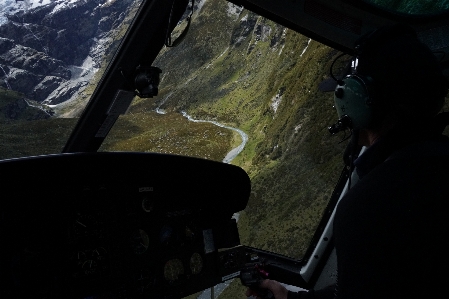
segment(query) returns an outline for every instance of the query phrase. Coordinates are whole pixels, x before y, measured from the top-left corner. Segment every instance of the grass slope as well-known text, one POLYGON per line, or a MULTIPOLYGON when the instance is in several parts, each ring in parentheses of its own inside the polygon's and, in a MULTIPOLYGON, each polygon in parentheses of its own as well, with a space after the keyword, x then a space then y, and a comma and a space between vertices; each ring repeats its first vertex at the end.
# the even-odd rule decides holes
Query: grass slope
POLYGON ((222 161, 229 149, 233 136, 233 132, 214 125, 209 123, 199 123, 191 122, 181 115, 177 113, 170 113, 162 115, 152 111, 147 112, 131 113, 124 116, 119 119, 100 149, 106 151, 127 151, 154 152, 190 156, 219 161, 222 161))
POLYGON ((47 115, 41 110, 27 105, 22 94, 9 90, 0 89, 0 137, 1 141, 0 152, 0 159, 57 153, 61 151, 72 129, 76 122, 74 119, 58 119, 54 118, 44 119, 47 115))

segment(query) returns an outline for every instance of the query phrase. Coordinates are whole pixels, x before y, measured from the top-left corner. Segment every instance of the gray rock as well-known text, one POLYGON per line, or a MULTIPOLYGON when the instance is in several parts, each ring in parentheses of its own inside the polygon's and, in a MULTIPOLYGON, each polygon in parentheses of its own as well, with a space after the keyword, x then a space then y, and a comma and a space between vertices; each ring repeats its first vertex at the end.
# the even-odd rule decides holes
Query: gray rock
POLYGON ((48 96, 44 103, 53 105, 58 104, 64 102, 68 100, 83 87, 87 86, 88 82, 84 81, 80 81, 75 84, 72 83, 74 82, 66 82, 62 84, 48 96))
POLYGON ((4 65, 0 65, 0 79, 4 79, 4 77, 7 77, 10 71, 10 68, 8 66, 4 65))
POLYGON ((45 76, 50 75, 54 75, 59 76, 65 79, 70 79, 71 74, 62 61, 52 58, 43 52, 39 52, 31 48, 22 46, 21 45, 17 45, 0 56, 0 63, 13 66, 13 67, 23 69, 38 75, 42 75, 45 76))
POLYGON ((20 119, 31 120, 46 119, 52 116, 49 113, 40 109, 36 107, 29 106, 26 100, 22 98, 8 104, 0 109, 0 111, 6 118, 15 120, 20 119))
POLYGON ((10 73, 8 77, 8 82, 12 89, 18 91, 22 92, 26 94, 32 91, 34 86, 41 80, 41 77, 32 73, 22 69, 12 68, 11 67, 10 73))
POLYGON ((32 99, 38 102, 42 102, 43 101, 55 90, 62 84, 62 83, 66 81, 60 77, 52 76, 47 76, 37 85, 35 86, 33 90, 28 96, 32 99))
POLYGON ((42 52, 47 52, 51 48, 52 44, 55 39, 57 35, 57 30, 52 28, 36 24, 29 23, 15 22, 10 22, 1 26, 0 27, 0 36, 14 40, 15 44, 18 44, 35 49, 42 52))
POLYGON ((5 52, 13 48, 14 46, 14 41, 12 39, 4 38, 0 37, 0 54, 5 52))
POLYGON ((240 22, 238 26, 233 30, 231 38, 231 44, 236 46, 236 47, 240 46, 242 41, 252 33, 257 22, 257 20, 258 16, 252 13, 249 13, 243 17, 240 22))
POLYGON ((114 11, 111 15, 105 16, 101 18, 98 24, 98 28, 102 31, 105 32, 111 30, 112 26, 114 23, 117 17, 117 13, 115 12, 114 11))
MULTIPOLYGON (((46 14, 41 20, 41 24, 49 27, 68 30, 72 33, 78 35, 80 39, 85 40, 92 38, 96 33, 98 29, 98 24, 102 16, 101 12, 98 7, 98 3, 95 1, 80 1, 75 3, 69 3, 57 10, 57 11, 50 14, 46 14)), ((123 1, 115 1, 119 3, 123 1)))

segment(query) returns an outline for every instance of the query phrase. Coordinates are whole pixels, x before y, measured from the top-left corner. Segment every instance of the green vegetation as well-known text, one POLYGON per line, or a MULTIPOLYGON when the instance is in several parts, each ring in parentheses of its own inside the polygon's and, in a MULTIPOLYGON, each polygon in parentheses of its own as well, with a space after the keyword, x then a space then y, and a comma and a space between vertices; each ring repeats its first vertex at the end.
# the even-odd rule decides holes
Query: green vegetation
POLYGON ((46 119, 49 115, 40 109, 28 106, 23 95, 13 91, 0 88, 0 138, 2 144, 0 148, 0 159, 14 158, 16 157, 37 155, 57 153, 61 151, 75 123, 74 119, 58 119, 54 118, 46 119))
POLYGON ((0 122, 0 136, 2 143, 0 154, 0 159, 12 158, 30 156, 49 154, 60 153, 62 150, 72 130, 76 123, 76 119, 63 119, 53 118, 53 119, 29 121, 0 122))
POLYGON ((100 150, 111 151, 128 151, 153 152, 198 157, 211 160, 222 161, 224 157, 229 150, 233 135, 232 131, 207 123, 197 123, 191 122, 176 112, 163 115, 158 114, 150 110, 149 112, 130 113, 120 118, 115 125, 100 150))

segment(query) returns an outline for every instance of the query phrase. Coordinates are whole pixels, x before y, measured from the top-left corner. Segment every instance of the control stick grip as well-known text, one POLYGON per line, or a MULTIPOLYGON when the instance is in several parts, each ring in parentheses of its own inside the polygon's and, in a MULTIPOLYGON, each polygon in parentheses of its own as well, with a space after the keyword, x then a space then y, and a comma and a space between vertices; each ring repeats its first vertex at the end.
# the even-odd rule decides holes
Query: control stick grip
POLYGON ((260 269, 258 264, 251 264, 249 265, 245 265, 244 269, 241 270, 240 278, 242 285, 249 287, 252 290, 257 293, 257 296, 263 299, 275 299, 271 291, 265 288, 261 288, 260 285, 264 279, 268 278, 268 274, 264 270, 260 269))

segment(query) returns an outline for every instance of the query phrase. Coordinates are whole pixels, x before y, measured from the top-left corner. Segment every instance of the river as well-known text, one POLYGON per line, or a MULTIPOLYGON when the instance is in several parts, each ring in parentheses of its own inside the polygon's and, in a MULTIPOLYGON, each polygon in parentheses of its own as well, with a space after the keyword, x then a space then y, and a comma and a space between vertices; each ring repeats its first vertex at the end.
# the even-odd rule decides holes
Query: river
POLYGON ((242 152, 248 140, 248 135, 240 129, 227 126, 222 124, 215 121, 205 120, 200 120, 194 119, 184 111, 181 111, 182 115, 188 119, 189 121, 196 122, 204 122, 211 123, 217 126, 231 130, 232 130, 238 133, 241 137, 242 141, 239 146, 238 146, 234 148, 229 152, 228 153, 223 160, 224 163, 228 163, 228 164, 241 152, 242 152))

